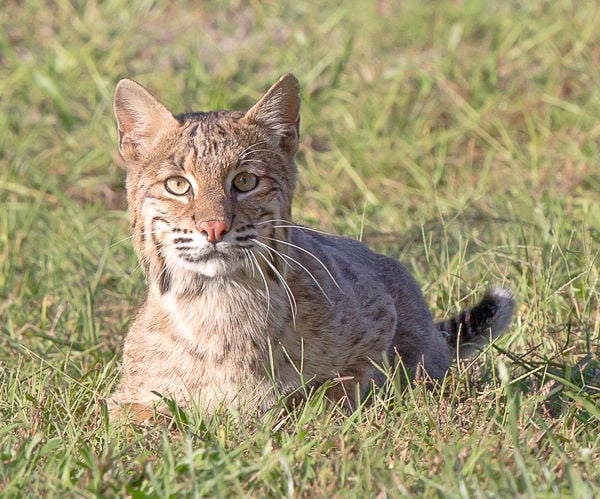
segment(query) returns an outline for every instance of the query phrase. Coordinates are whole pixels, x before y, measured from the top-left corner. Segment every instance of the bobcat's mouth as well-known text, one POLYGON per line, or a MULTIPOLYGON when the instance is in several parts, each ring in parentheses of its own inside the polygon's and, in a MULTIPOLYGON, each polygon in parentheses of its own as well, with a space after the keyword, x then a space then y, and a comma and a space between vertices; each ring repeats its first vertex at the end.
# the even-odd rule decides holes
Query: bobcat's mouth
POLYGON ((205 236, 193 230, 174 227, 162 218, 154 218, 153 230, 157 235, 157 246, 171 272, 175 273, 183 271, 206 277, 214 277, 231 275, 240 267, 243 256, 237 248, 238 243, 226 240, 222 240, 215 242, 209 242, 205 236))
POLYGON ((239 266, 239 258, 233 253, 230 245, 221 243, 202 246, 195 245, 183 248, 177 247, 175 249, 176 260, 175 264, 189 271, 209 277, 223 276, 233 273, 239 266))
POLYGON ((217 259, 225 260, 229 258, 227 255, 213 247, 214 248, 202 249, 204 250, 199 249, 195 251, 178 250, 180 258, 189 263, 195 264, 207 262, 212 260, 217 259))

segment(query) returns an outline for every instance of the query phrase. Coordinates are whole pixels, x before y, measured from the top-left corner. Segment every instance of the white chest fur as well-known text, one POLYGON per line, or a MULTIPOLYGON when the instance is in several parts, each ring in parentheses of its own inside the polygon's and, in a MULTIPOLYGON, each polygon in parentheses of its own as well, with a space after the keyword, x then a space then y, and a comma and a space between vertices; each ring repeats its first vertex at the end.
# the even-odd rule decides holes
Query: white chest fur
POLYGON ((241 353, 246 350, 248 343, 258 346, 264 345, 268 335, 269 324, 273 320, 267 315, 273 312, 267 304, 266 292, 250 283, 218 278, 208 280, 202 287, 201 291, 194 295, 178 295, 174 293, 167 293, 156 298, 172 326, 175 336, 196 350, 201 351, 208 355, 223 356, 229 351, 241 353))

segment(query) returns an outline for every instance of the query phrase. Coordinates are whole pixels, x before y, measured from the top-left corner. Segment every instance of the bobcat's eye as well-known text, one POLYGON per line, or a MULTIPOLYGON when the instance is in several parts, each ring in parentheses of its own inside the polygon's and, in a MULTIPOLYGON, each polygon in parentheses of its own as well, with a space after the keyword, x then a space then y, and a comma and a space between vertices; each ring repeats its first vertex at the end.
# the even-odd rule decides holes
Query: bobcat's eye
POLYGON ((258 182, 258 176, 248 172, 242 172, 235 176, 233 180, 233 187, 240 192, 249 192, 257 186, 258 182))
POLYGON ((167 179, 164 184, 167 191, 174 195, 180 196, 184 195, 189 192, 191 186, 188 180, 183 177, 179 176, 175 176, 167 179))

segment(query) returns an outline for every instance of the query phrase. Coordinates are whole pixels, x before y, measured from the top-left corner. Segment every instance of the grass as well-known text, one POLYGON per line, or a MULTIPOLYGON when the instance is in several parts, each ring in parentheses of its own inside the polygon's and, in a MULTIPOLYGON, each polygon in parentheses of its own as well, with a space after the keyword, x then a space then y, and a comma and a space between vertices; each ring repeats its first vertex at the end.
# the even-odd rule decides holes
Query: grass
POLYGON ((140 0, 23 2, 0 1, 0 488, 3 496, 304 496, 308 497, 435 496, 596 496, 600 495, 599 257, 600 223, 600 65, 600 8, 595 1, 465 1, 295 2, 171 2, 140 0), (98 403, 116 384, 122 338, 144 294, 144 283, 128 238, 121 163, 117 151, 110 97, 118 78, 130 75, 149 87, 174 110, 248 107, 280 74, 295 72, 303 86, 301 169, 294 216, 303 223, 364 240, 407 264, 422 286, 436 315, 441 317, 474 300, 488 286, 500 282, 514 289, 519 303, 513 326, 497 345, 469 363, 454 368, 440 391, 428 392, 417 386, 402 391, 394 381, 351 416, 322 404, 322 392, 283 419, 272 413, 254 421, 225 412, 210 418, 194 412, 180 414, 171 427, 109 429, 98 403))

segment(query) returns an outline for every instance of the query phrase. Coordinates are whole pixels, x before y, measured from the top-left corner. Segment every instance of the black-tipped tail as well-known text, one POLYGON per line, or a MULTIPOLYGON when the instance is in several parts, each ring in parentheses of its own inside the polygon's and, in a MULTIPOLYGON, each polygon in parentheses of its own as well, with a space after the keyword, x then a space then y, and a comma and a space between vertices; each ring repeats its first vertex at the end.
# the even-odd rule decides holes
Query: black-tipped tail
POLYGON ((463 310, 457 315, 437 324, 438 328, 446 338, 451 348, 459 350, 461 357, 471 354, 474 349, 469 347, 476 347, 499 336, 511 321, 514 309, 514 302, 511 291, 501 288, 491 288, 480 302, 471 308, 463 310))

